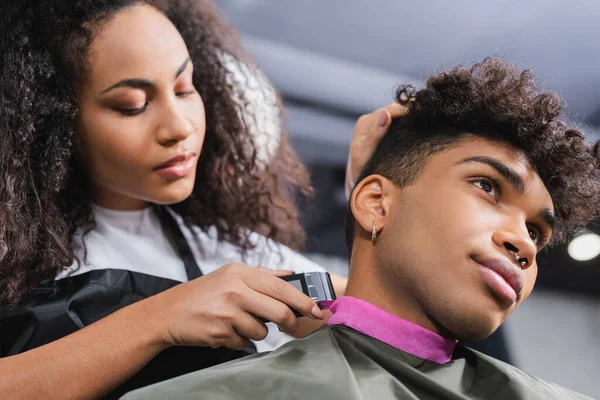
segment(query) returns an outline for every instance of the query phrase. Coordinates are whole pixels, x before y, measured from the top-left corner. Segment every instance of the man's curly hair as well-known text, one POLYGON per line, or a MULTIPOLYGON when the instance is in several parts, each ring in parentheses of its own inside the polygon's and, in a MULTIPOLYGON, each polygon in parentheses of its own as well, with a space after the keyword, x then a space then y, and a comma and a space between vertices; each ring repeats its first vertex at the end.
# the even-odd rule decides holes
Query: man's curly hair
MULTIPOLYGON (((507 143, 523 151, 543 181, 552 198, 556 216, 556 224, 550 245, 566 241, 574 232, 600 217, 600 191, 599 146, 586 144, 583 133, 565 126, 559 119, 561 112, 561 101, 555 94, 540 92, 530 69, 520 72, 512 65, 493 58, 488 58, 470 68, 458 67, 429 78, 424 89, 417 91, 413 86, 401 86, 396 93, 396 101, 409 109, 407 117, 393 122, 389 132, 383 139, 362 172, 359 181, 372 174, 379 174, 391 180, 399 187, 405 187, 415 181, 431 156, 455 144, 470 134, 507 143)), ((349 208, 346 220, 346 242, 351 251, 354 236, 354 219, 349 208)))
MULTIPOLYGON (((231 28, 224 24, 211 3, 205 0, 102 0, 3 0, 0 4, 0 288, 0 303, 17 301, 21 295, 44 279, 53 279, 60 270, 74 263, 72 237, 78 228, 88 232, 94 227, 88 178, 76 151, 77 137, 74 126, 78 114, 77 89, 86 76, 87 50, 99 27, 119 11, 139 3, 148 3, 163 12, 177 28, 185 41, 194 65, 193 83, 205 102, 207 131, 196 174, 196 185, 190 198, 171 207, 187 222, 205 230, 216 225, 218 237, 246 249, 250 249, 249 231, 258 231, 278 242, 297 248, 304 238, 293 199, 298 193, 307 194, 311 191, 308 174, 283 135, 278 150, 267 165, 258 159, 255 141, 248 127, 259 114, 252 108, 238 84, 240 77, 233 77, 225 60, 244 62, 241 73, 252 72, 251 61, 242 51, 237 38, 231 28)), ((271 106, 281 108, 277 98, 271 106)), ((276 98, 265 94, 264 99, 276 98)))

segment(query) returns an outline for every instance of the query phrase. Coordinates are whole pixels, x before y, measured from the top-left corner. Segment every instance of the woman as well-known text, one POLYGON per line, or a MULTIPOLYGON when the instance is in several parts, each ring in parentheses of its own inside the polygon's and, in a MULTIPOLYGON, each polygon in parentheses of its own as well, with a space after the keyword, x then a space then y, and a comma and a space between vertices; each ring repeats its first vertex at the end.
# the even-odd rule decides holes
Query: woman
MULTIPOLYGON (((250 267, 232 261, 298 270, 319 268, 283 245, 298 246, 303 236, 291 198, 295 192, 309 190, 307 175, 282 136, 277 151, 267 163, 261 162, 246 120, 254 115, 247 112, 244 92, 231 85, 224 54, 245 61, 232 35, 206 5, 193 0, 172 2, 123 0, 62 2, 8 1, 0 4, 2 68, 0 79, 0 205, 0 274, 2 304, 10 304, 1 317, 0 398, 80 398, 115 397, 136 387, 246 355, 255 350, 248 340, 263 340, 268 333, 264 320, 273 321, 287 333, 311 329, 308 318, 295 319, 290 307, 317 321, 326 317, 311 300, 277 277, 290 272, 250 267)), ((398 109, 391 107, 360 119, 353 141, 353 170, 359 170, 365 156, 357 148, 385 131, 398 109)), ((339 278, 336 290, 343 290, 344 281, 339 278)))

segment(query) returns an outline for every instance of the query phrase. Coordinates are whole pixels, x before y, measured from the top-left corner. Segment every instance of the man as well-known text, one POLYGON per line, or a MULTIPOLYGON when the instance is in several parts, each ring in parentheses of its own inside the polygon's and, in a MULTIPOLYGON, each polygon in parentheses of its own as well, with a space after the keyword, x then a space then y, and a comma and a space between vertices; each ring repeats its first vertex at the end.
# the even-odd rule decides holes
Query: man
POLYGON ((429 78, 426 88, 416 93, 410 86, 398 90, 397 101, 409 107, 408 117, 393 123, 364 170, 350 197, 346 234, 351 256, 350 275, 346 295, 333 304, 329 325, 274 352, 253 356, 132 392, 126 399, 459 399, 581 399, 585 397, 550 383, 544 382, 481 353, 456 345, 457 339, 478 340, 491 334, 530 294, 537 275, 536 254, 545 246, 565 240, 572 232, 600 215, 600 178, 597 148, 586 145, 582 134, 559 123, 560 102, 554 95, 537 93, 530 72, 518 73, 513 66, 488 58, 470 69, 458 68, 429 78))

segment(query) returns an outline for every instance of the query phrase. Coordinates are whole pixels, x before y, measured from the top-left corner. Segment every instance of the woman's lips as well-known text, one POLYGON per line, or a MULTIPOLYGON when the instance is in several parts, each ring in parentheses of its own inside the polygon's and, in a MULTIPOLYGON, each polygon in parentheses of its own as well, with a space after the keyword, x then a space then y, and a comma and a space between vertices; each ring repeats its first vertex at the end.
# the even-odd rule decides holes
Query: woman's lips
POLYGON ((473 257, 473 260, 478 264, 480 272, 487 285, 501 298, 506 302, 510 304, 514 303, 517 299, 523 288, 524 282, 523 276, 521 270, 513 263, 507 260, 482 257, 473 257))
POLYGON ((154 168, 154 171, 160 175, 172 178, 181 178, 186 176, 193 170, 196 157, 196 152, 190 151, 181 154, 171 159, 166 162, 161 164, 154 168))

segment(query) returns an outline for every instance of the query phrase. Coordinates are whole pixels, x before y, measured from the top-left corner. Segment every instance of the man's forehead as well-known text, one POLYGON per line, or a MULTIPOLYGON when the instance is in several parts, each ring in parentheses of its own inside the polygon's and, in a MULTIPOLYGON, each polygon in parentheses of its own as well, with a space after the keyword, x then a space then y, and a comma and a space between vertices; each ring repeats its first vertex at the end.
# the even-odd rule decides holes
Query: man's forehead
POLYGON ((524 177, 531 175, 539 176, 534 166, 524 151, 508 143, 492 139, 488 139, 472 135, 465 135, 465 137, 452 148, 449 152, 453 158, 486 157, 492 157, 502 162, 517 172, 524 177))

